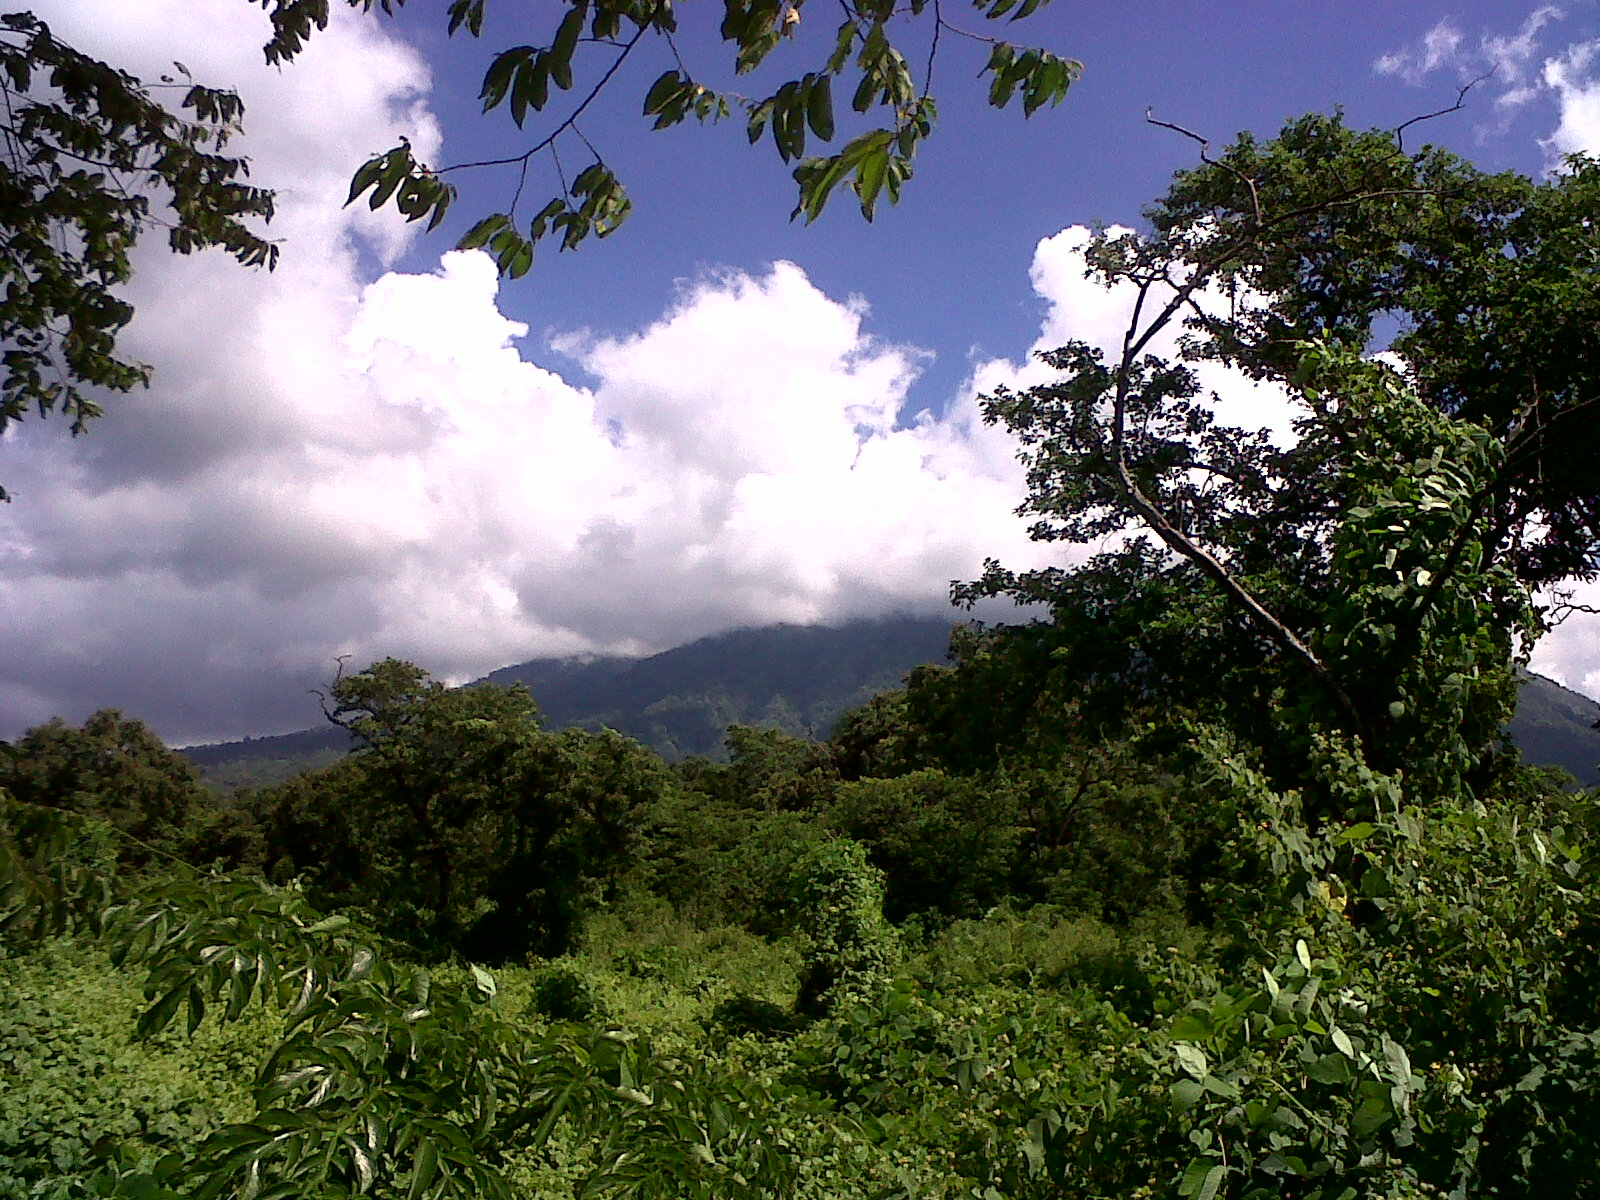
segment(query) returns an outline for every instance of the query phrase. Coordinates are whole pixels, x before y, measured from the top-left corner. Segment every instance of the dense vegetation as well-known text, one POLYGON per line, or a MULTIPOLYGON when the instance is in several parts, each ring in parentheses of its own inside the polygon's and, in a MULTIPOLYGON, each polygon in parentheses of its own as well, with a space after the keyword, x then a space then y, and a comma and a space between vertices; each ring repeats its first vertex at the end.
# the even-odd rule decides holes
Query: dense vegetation
POLYGON ((1179 177, 1144 238, 1103 241, 1099 269, 1143 297, 1119 362, 1081 345, 1056 352, 1057 382, 988 402, 1023 444, 1036 537, 1101 545, 1083 568, 1016 575, 995 563, 960 595, 1008 594, 1049 606, 1049 620, 957 637, 953 667, 926 667, 845 716, 827 741, 735 725, 726 762, 662 760, 615 732, 547 731, 533 695, 517 685, 445 689, 414 665, 388 659, 336 680, 324 703, 360 749, 335 764, 219 802, 139 724, 114 714, 32 730, 0 762, 0 968, 11 1003, 0 1016, 0 1185, 19 1195, 312 1197, 566 1195, 1304 1198, 1593 1195, 1600 1184, 1600 907, 1595 796, 1517 762, 1501 743, 1521 661, 1549 618, 1533 589, 1594 572, 1600 515, 1591 473, 1597 329, 1591 164, 1539 185, 1310 118, 1179 177), (1293 446, 1217 423, 1192 367, 1210 358, 1291 387, 1301 414, 1293 446), (1408 375, 1360 355, 1378 313, 1411 320, 1394 347, 1408 375), (1179 359, 1149 354, 1154 335, 1180 317, 1188 324, 1179 359))
MULTIPOLYGON (((521 682, 536 698, 547 729, 612 729, 640 742, 669 763, 696 756, 727 762, 726 729, 733 724, 779 729, 802 737, 830 737, 843 716, 882 692, 894 689, 913 668, 945 663, 953 621, 947 616, 855 620, 838 626, 770 626, 716 635, 648 657, 592 656, 533 660, 494 671, 486 681, 502 685, 521 682)), ((1516 709, 1505 730, 1526 763, 1561 767, 1586 786, 1600 782, 1600 705, 1537 674, 1520 676, 1516 709)), ((331 765, 353 748, 348 733, 324 721, 319 726, 294 733, 182 748, 182 756, 198 767, 208 786, 220 792, 279 783, 302 771, 331 765)))

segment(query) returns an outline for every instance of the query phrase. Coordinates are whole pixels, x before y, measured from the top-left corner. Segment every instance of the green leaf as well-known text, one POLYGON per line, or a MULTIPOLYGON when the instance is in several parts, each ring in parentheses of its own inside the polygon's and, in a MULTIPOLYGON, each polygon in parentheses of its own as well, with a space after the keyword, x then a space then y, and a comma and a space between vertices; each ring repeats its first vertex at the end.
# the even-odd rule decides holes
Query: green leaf
POLYGON ((1179 1016, 1173 1023, 1169 1031, 1169 1036, 1175 1041, 1188 1041, 1193 1042, 1204 1041, 1212 1037, 1215 1031, 1209 1014, 1196 1011, 1188 1011, 1179 1016))
POLYGON ((1329 1085, 1338 1085, 1350 1082, 1352 1077, 1349 1059, 1340 1054, 1331 1054, 1320 1057, 1307 1067, 1307 1076, 1316 1082, 1329 1085))
POLYGON ((816 77, 812 80, 807 93, 807 119, 813 133, 823 142, 832 141, 835 129, 831 95, 831 77, 825 74, 816 77))
POLYGON ((412 1165, 412 1178, 408 1194, 408 1200, 417 1200, 424 1194, 437 1172, 438 1166, 438 1152, 435 1143, 425 1137, 419 1137, 412 1165))
POLYGON ((572 85, 570 64, 584 25, 584 19, 588 5, 586 0, 578 0, 560 23, 549 52, 552 60, 552 71, 562 71, 565 75, 558 75, 558 86, 567 91, 572 85), (563 76, 566 82, 559 82, 563 76))
POLYGON ((1192 1079, 1181 1079, 1171 1084, 1169 1089, 1175 1110, 1181 1114, 1189 1111, 1201 1099, 1206 1090, 1200 1082, 1192 1079))
POLYGON ((525 62, 529 61, 535 51, 533 47, 524 45, 511 48, 498 54, 491 63, 485 74, 480 93, 485 113, 502 103, 511 84, 513 76, 525 62))
POLYGON ((1197 1047, 1185 1042, 1178 1042, 1173 1045, 1173 1051, 1181 1068, 1197 1080, 1204 1081, 1209 1071, 1209 1065, 1205 1053, 1197 1047))
POLYGON ((642 113, 647 116, 659 114, 670 99, 682 91, 687 81, 677 70, 669 70, 661 75, 652 85, 646 95, 642 113))
POLYGON ((165 1029, 187 997, 189 986, 187 980, 170 989, 153 1005, 140 1016, 136 1026, 137 1035, 141 1038, 146 1038, 165 1029))
MULTIPOLYGON (((1212 1158, 1199 1157, 1190 1161, 1181 1178, 1179 1186, 1179 1196, 1200 1198, 1213 1173, 1222 1169, 1212 1158)), ((1215 1186, 1210 1194, 1215 1195, 1215 1186)))
POLYGON ((356 198, 375 183, 381 175, 387 158, 387 154, 372 158, 362 165, 353 176, 346 202, 346 206, 354 202, 356 198))

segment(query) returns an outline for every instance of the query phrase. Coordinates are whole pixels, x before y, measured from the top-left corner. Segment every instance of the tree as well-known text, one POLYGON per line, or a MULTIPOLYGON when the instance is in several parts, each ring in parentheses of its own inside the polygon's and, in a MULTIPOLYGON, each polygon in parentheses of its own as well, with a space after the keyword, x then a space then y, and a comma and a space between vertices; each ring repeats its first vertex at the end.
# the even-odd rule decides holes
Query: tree
POLYGON ((131 274, 130 252, 149 223, 165 224, 171 249, 182 254, 217 246, 247 266, 274 265, 279 249, 255 232, 249 222, 273 216, 273 194, 245 183, 247 162, 221 153, 243 120, 243 106, 235 94, 188 81, 161 83, 181 91, 178 116, 162 105, 139 79, 64 45, 31 13, 0 15, 0 136, 0 282, 0 342, 5 381, 0 386, 0 433, 32 408, 42 416, 56 410, 69 418, 74 435, 102 410, 95 394, 149 384, 150 367, 118 357, 115 338, 134 310, 115 293, 131 274), (155 197, 164 199, 171 214, 158 219, 151 210, 155 197))
POLYGON ((1151 213, 1149 234, 1099 238, 1089 260, 1104 283, 1129 285, 1137 301, 1120 350, 1112 359, 1079 342, 1045 356, 1061 380, 1017 394, 1002 390, 986 400, 986 418, 1004 423, 1022 439, 1035 539, 1116 543, 1080 569, 1012 573, 991 562, 981 582, 956 589, 963 600, 995 593, 1052 605, 1090 676, 1165 701, 1216 698, 1255 745, 1281 747, 1281 763, 1302 763, 1312 729, 1339 729, 1386 769, 1404 768, 1449 789, 1490 749, 1514 692, 1509 666, 1539 632, 1528 589, 1595 573, 1600 495, 1584 466, 1595 453, 1596 283, 1583 257, 1597 248, 1584 205, 1600 182, 1597 165, 1581 159, 1549 183, 1484 174, 1438 149, 1406 154, 1398 133, 1353 133, 1338 118, 1304 117, 1263 147, 1244 136, 1221 157, 1183 174, 1151 213), (1297 415, 1294 444, 1279 446, 1263 431, 1222 426, 1194 368, 1216 361, 1283 388, 1297 415), (1404 319, 1393 345, 1404 373, 1360 358, 1382 314, 1404 319), (1152 353, 1155 338, 1181 329, 1177 358, 1152 353))
POLYGON ((106 821, 127 836, 117 846, 118 856, 129 863, 148 863, 153 852, 170 856, 178 850, 186 822, 210 806, 197 771, 179 755, 169 750, 141 721, 123 717, 116 709, 95 712, 78 730, 57 719, 31 729, 0 755, 0 788, 22 803, 75 812, 106 821))
POLYGON ((433 952, 459 951, 481 960, 500 961, 529 952, 560 953, 578 918, 630 864, 643 829, 643 814, 659 797, 667 772, 641 745, 612 731, 545 733, 537 706, 523 685, 447 688, 414 664, 390 658, 336 679, 323 703, 329 718, 351 730, 361 748, 341 763, 268 791, 259 800, 269 853, 283 870, 312 872, 322 897, 371 909, 383 930, 433 952))

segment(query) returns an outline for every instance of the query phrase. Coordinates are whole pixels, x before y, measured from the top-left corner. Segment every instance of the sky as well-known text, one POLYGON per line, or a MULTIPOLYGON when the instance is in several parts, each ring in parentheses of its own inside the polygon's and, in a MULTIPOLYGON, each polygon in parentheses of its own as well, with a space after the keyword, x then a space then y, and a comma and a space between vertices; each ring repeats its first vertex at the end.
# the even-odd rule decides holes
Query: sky
MULTIPOLYGON (((1242 129, 1268 138, 1291 116, 1342 106, 1353 125, 1386 127, 1452 103, 1462 82, 1483 76, 1461 111, 1428 123, 1425 135, 1490 168, 1545 174, 1569 151, 1600 152, 1600 14, 1592 0, 1561 3, 1151 2, 1132 7, 1059 2, 1007 32, 1085 63, 1064 104, 1031 118, 985 105, 978 49, 947 37, 935 67, 941 119, 901 203, 867 225, 843 196, 811 227, 789 221, 793 183, 769 143, 749 148, 739 125, 650 132, 637 114, 644 89, 671 61, 659 46, 627 65, 581 126, 632 192, 635 213, 615 236, 565 255, 543 246, 528 277, 500 282, 486 256, 449 250, 475 217, 506 207, 518 181, 508 168, 452 172, 462 194, 444 227, 426 237, 388 211, 342 206, 354 167, 406 136, 421 160, 440 167, 519 153, 539 131, 478 110, 478 82, 493 49, 536 37, 515 25, 532 8, 491 1, 484 41, 444 37, 444 0, 412 0, 397 19, 342 9, 291 66, 265 67, 263 9, 244 0, 40 0, 32 7, 64 40, 150 80, 181 62, 200 80, 240 91, 254 182, 278 190, 282 264, 269 276, 212 253, 175 258, 151 235, 138 250, 123 350, 156 368, 150 390, 111 398, 86 437, 68 439, 63 421, 19 422, 0 443, 0 477, 16 499, 0 509, 0 739, 47 719, 117 706, 177 744, 289 731, 318 721, 314 697, 345 654, 354 665, 395 654, 456 682, 535 656, 651 652, 736 627, 948 609, 948 586, 995 558, 1016 569, 1059 563, 1074 551, 1030 543, 1016 510, 1025 486, 1010 435, 981 423, 978 395, 1047 378, 1031 353, 1076 338, 1106 345, 1121 332, 1128 301, 1083 279, 1082 250, 1093 226, 1132 226, 1197 147, 1144 121, 1147 110, 1223 144, 1242 129)), ((1600 619, 1574 617, 1539 644, 1534 668, 1600 697, 1600 619)), ((713 5, 684 3, 679 51, 701 78, 727 80, 713 5)), ((1222 380, 1226 402, 1263 421, 1283 419, 1279 402, 1222 380)), ((821 15, 774 63, 804 71, 827 22, 821 15)), ((547 198, 555 169, 546 159, 531 167, 526 195, 547 198)))

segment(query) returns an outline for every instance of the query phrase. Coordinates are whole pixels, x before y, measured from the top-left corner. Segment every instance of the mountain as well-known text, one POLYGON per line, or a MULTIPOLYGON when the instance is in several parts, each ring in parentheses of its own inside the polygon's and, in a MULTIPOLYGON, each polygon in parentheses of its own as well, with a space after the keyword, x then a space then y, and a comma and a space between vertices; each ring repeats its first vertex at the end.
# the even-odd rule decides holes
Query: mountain
MULTIPOLYGON (((723 633, 645 658, 594 656, 536 660, 499 669, 480 682, 527 685, 551 729, 611 727, 646 744, 670 761, 692 755, 723 758, 726 726, 733 723, 779 727, 801 736, 826 737, 840 714, 895 686, 913 666, 944 661, 953 622, 950 618, 902 616, 852 622, 838 627, 781 625, 723 633)), ((219 788, 265 784, 338 758, 349 744, 345 731, 330 726, 283 735, 186 748, 182 752, 219 788)))
POLYGON ((1545 677, 1530 673, 1523 679, 1516 713, 1506 731, 1526 762, 1563 768, 1568 771, 1581 786, 1592 787, 1600 783, 1600 731, 1594 727, 1600 716, 1600 704, 1545 677))
POLYGON ((492 672, 485 681, 499 685, 526 684, 552 727, 612 728, 640 740, 669 759, 721 753, 726 726, 733 723, 777 726, 803 736, 826 737, 840 714, 895 686, 914 665, 944 661, 953 622, 945 618, 898 617, 833 627, 784 625, 738 631, 705 639, 643 659, 538 660, 492 672))
MULTIPOLYGON (((496 670, 485 681, 501 685, 526 684, 552 729, 611 727, 644 743, 671 761, 694 755, 722 758, 725 728, 732 723, 776 726, 803 736, 826 737, 840 714, 898 683, 913 666, 944 661, 952 621, 941 617, 896 617, 831 627, 782 625, 730 632, 645 658, 602 656, 536 660, 496 670)), ((1584 786, 1600 785, 1600 705, 1543 677, 1528 674, 1508 734, 1528 762, 1565 768, 1584 786)), ((331 726, 291 734, 183 749, 215 787, 267 784, 336 760, 348 747, 348 734, 331 726)))

